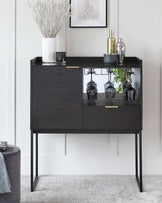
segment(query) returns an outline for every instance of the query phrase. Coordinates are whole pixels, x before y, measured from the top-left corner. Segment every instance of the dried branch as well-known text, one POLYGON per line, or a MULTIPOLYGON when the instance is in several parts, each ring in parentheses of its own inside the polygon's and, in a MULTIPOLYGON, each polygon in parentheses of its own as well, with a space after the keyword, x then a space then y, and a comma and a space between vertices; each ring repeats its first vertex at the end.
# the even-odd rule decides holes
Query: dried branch
POLYGON ((29 5, 33 12, 35 21, 40 29, 42 34, 45 38, 55 38, 58 33, 60 30, 65 20, 70 17, 70 7, 69 0, 27 0, 29 5))

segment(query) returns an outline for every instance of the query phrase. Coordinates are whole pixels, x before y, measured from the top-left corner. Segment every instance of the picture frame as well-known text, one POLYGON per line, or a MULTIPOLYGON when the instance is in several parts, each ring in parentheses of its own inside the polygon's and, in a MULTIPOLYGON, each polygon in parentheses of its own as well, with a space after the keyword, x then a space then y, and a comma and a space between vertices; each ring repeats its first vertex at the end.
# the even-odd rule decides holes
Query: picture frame
POLYGON ((107 26, 107 0, 70 0, 71 6, 70 29, 71 28, 106 28, 107 26))

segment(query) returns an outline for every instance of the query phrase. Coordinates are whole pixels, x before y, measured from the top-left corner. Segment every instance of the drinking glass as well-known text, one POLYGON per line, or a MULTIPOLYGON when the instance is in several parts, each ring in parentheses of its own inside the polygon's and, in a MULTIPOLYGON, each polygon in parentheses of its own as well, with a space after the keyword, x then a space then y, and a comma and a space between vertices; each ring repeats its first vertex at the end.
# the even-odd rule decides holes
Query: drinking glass
POLYGON ((106 98, 115 98, 116 89, 114 87, 113 83, 111 81, 111 76, 112 72, 109 67, 108 72, 108 80, 107 84, 106 82, 104 86, 105 90, 106 98))
POLYGON ((97 93, 98 95, 97 85, 93 80, 93 74, 96 72, 91 68, 89 72, 87 73, 90 74, 91 74, 91 79, 89 83, 87 84, 87 88, 86 91, 87 89, 87 94, 88 100, 97 100, 97 93))
POLYGON ((135 88, 132 87, 132 80, 131 75, 134 74, 132 71, 128 71, 126 72, 127 84, 124 90, 125 90, 126 97, 128 101, 130 101, 135 100, 136 92, 135 88))

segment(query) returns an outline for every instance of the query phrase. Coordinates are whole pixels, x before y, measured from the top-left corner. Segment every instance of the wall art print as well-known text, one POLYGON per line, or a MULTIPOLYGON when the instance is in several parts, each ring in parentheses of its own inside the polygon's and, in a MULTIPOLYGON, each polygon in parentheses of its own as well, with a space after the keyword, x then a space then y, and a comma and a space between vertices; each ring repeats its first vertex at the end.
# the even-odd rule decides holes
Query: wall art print
POLYGON ((107 0, 71 0, 71 10, 70 27, 73 28, 102 28, 107 27, 107 0))

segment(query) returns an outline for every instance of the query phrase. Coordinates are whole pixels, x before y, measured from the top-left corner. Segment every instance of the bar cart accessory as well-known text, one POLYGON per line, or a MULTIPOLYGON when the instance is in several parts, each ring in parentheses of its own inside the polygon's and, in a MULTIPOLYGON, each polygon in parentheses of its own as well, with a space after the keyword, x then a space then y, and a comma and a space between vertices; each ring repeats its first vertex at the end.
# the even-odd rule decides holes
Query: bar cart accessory
POLYGON ((126 48, 125 43, 124 43, 122 38, 119 38, 117 44, 116 43, 116 48, 118 60, 118 65, 123 65, 124 60, 125 56, 126 48))

